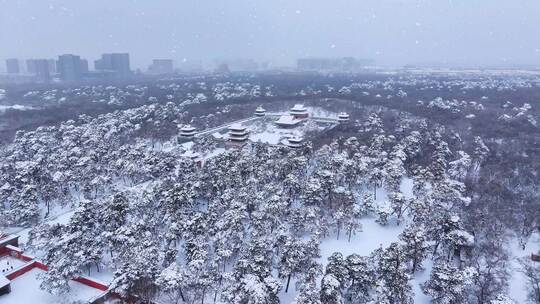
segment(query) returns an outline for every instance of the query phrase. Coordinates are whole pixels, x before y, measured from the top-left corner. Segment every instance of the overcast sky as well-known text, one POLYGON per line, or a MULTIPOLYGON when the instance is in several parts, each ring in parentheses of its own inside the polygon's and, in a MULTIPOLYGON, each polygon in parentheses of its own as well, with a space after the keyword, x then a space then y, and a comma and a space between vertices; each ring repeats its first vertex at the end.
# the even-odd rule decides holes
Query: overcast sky
POLYGON ((171 58, 177 60, 202 60, 209 62, 217 58, 252 58, 259 61, 269 61, 276 65, 292 65, 297 57, 328 57, 347 56, 375 59, 380 65, 398 65, 424 63, 460 65, 503 65, 526 64, 540 65, 540 0, 284 0, 53 0, 0 0, 0 58, 54 57, 63 53, 79 54, 93 61, 103 52, 130 52, 134 67, 146 67, 153 58, 171 58))

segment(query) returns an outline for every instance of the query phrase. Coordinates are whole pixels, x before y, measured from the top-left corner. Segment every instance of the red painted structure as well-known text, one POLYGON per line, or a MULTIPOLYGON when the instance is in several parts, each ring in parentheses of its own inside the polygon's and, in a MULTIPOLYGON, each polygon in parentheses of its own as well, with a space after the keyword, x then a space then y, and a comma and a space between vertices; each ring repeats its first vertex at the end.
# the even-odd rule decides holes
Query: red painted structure
MULTIPOLYGON (((5 238, 0 241, 0 257, 3 256, 8 255, 12 257, 23 261, 27 263, 5 275, 6 279, 13 280, 25 274, 35 268, 45 271, 48 271, 48 266, 41 262, 36 260, 32 257, 25 255, 21 249, 17 247, 18 243, 18 236, 10 238, 5 238)), ((98 282, 86 277, 80 277, 72 279, 72 280, 90 287, 104 292, 109 290, 108 286, 100 282, 98 282)), ((110 293, 109 297, 120 298, 120 296, 114 293, 110 293)))
POLYGON ((4 236, 0 238, 0 256, 7 254, 8 251, 7 251, 6 247, 10 245, 14 247, 18 247, 18 240, 19 236, 13 235, 11 236, 4 236))
POLYGON ((79 277, 72 280, 80 283, 91 287, 102 291, 106 291, 108 290, 108 286, 101 283, 97 282, 85 277, 79 277))
POLYGON ((21 276, 35 268, 36 268, 36 266, 33 262, 24 265, 7 274, 6 276, 9 280, 13 280, 21 276))

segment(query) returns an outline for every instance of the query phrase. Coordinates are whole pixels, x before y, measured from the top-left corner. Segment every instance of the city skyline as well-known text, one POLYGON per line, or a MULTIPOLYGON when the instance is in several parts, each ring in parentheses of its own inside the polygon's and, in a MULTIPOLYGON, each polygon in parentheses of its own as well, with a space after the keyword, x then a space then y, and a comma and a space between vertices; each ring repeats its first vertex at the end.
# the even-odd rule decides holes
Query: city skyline
POLYGON ((225 3, 189 0, 181 2, 166 0, 151 3, 123 0, 110 2, 60 1, 35 2, 24 0, 16 2, 0 1, 0 35, 8 42, 0 51, 0 58, 46 56, 67 53, 78 54, 85 58, 96 58, 103 52, 130 52, 133 68, 145 69, 153 58, 170 58, 178 62, 211 62, 217 58, 250 58, 260 62, 269 62, 274 66, 293 66, 297 58, 310 57, 346 57, 371 58, 381 65, 433 64, 440 65, 484 66, 536 65, 540 64, 540 37, 535 30, 540 27, 540 20, 535 16, 540 9, 540 2, 531 0, 520 0, 510 3, 500 0, 474 2, 461 0, 430 2, 419 0, 394 0, 353 2, 342 0, 331 2, 317 0, 308 2, 299 0, 271 2, 258 0, 247 2, 236 0, 225 3), (41 42, 39 49, 34 46, 35 40, 41 42))

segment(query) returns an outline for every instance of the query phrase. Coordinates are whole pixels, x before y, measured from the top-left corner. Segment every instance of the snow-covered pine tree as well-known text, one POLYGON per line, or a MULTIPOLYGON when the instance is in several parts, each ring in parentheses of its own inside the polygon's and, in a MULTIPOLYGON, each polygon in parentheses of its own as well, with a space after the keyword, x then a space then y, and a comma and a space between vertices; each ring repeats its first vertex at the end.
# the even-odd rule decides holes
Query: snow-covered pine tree
POLYGON ((360 256, 356 254, 351 254, 345 260, 348 271, 348 280, 347 289, 345 293, 345 303, 366 303, 371 299, 370 292, 375 285, 375 273, 374 266, 369 258, 360 256))
POLYGON ((399 237, 403 244, 402 248, 406 257, 411 263, 411 271, 413 274, 418 270, 422 270, 422 262, 427 258, 428 252, 430 246, 427 242, 427 236, 424 228, 416 224, 409 224, 404 230, 399 237))
POLYGON ((403 247, 397 243, 392 243, 389 247, 383 250, 379 256, 377 268, 378 280, 384 281, 385 283, 387 293, 387 297, 390 303, 411 304, 413 303, 413 293, 411 285, 409 283, 410 278, 406 265, 406 256, 403 247))
POLYGON ((449 304, 466 303, 466 290, 469 279, 468 275, 463 271, 451 265, 451 263, 444 261, 439 261, 434 266, 431 272, 430 279, 421 286, 424 293, 432 297, 432 302, 435 304, 449 304))

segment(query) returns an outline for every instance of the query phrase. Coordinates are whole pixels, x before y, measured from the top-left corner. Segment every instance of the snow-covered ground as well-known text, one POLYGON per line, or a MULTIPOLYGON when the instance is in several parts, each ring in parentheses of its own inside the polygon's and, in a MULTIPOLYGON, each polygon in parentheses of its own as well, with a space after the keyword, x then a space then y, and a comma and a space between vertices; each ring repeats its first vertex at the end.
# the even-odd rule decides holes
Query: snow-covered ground
MULTIPOLYGON (((405 222, 398 226, 395 221, 389 221, 389 225, 383 226, 376 222, 374 217, 366 217, 361 220, 362 229, 352 236, 351 241, 348 241, 348 238, 344 233, 338 240, 335 233, 323 240, 320 246, 321 254, 319 261, 325 269, 329 257, 335 252, 340 252, 345 257, 351 254, 358 254, 362 256, 368 256, 375 250, 379 248, 386 248, 393 242, 399 242, 399 235, 405 227, 405 222)), ((417 272, 412 279, 410 283, 413 288, 415 303, 420 304, 426 304, 430 303, 430 297, 426 296, 421 290, 420 285, 429 279, 432 263, 428 259, 423 264, 425 270, 417 272)), ((295 285, 297 280, 292 278, 288 293, 285 292, 283 287, 279 294, 281 303, 291 303, 294 299, 296 295, 295 285)), ((400 187, 403 194, 408 198, 412 197, 412 191, 413 181, 409 178, 404 178, 400 187)), ((384 203, 387 199, 387 192, 380 187, 377 191, 377 203, 384 203)))
POLYGON ((113 273, 112 269, 106 268, 102 269, 98 272, 94 267, 89 274, 84 276, 91 279, 94 281, 101 283, 105 285, 109 285, 112 281, 114 276, 114 271, 113 273))
POLYGON ((17 110, 22 111, 34 109, 32 107, 28 106, 21 105, 15 104, 17 105, 12 105, 8 106, 4 105, 0 105, 0 113, 5 111, 8 110, 17 110))
POLYGON ((393 242, 398 241, 398 237, 404 227, 402 226, 398 226, 392 223, 386 226, 382 226, 375 221, 375 218, 370 217, 361 220, 362 230, 353 235, 349 243, 347 236, 343 233, 339 240, 333 235, 323 240, 320 247, 321 251, 321 261, 325 266, 328 258, 335 252, 341 252, 344 257, 354 253, 363 256, 368 256, 375 250, 379 248, 386 248, 393 242))
POLYGON ((527 283, 525 275, 521 271, 521 267, 519 261, 522 258, 530 258, 531 253, 540 252, 540 234, 536 233, 529 238, 524 251, 520 246, 516 238, 512 239, 509 250, 512 257, 511 260, 511 278, 509 281, 509 287, 510 297, 519 303, 526 303, 527 295, 527 288, 526 290, 527 283))
POLYGON ((308 111, 312 117, 324 117, 337 119, 338 115, 338 113, 332 112, 319 107, 307 107, 308 111))
POLYGON ((22 304, 26 303, 31 304, 55 304, 72 303, 76 301, 80 301, 86 303, 102 294, 104 292, 73 281, 69 283, 71 289, 69 293, 59 296, 52 295, 44 291, 39 288, 40 282, 37 276, 44 271, 38 269, 34 269, 29 272, 11 281, 11 293, 0 297, 0 303, 4 304, 22 304))
POLYGON ((23 261, 15 258, 7 255, 5 256, 1 256, 0 259, 0 274, 4 274, 4 275, 26 264, 27 263, 23 261))

